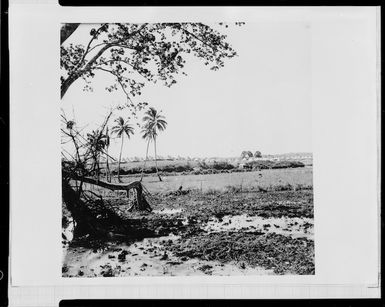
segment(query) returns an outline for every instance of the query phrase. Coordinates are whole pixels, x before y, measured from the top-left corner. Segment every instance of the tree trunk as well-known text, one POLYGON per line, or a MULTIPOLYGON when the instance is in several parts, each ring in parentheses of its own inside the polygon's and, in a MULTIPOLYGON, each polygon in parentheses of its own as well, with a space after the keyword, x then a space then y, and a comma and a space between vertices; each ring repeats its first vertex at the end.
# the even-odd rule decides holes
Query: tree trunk
POLYGON ((159 174, 157 164, 157 158, 156 143, 156 139, 154 136, 154 144, 155 160, 156 172, 160 182, 161 180, 162 182, 162 179, 160 175, 159 174))
POLYGON ((97 156, 95 153, 91 156, 93 156, 93 162, 92 169, 92 173, 95 178, 97 178, 97 156))
POLYGON ((81 199, 79 194, 70 186, 69 182, 63 180, 62 185, 62 195, 63 201, 71 215, 74 221, 76 226, 74 230, 74 238, 79 238, 86 235, 99 236, 103 235, 108 230, 102 230, 104 229, 99 227, 101 226, 94 213, 88 207, 85 202, 81 199))
MULTIPOLYGON (((85 67, 79 67, 75 72, 68 76, 68 78, 64 80, 64 81, 61 86, 61 98, 63 98, 65 94, 68 89, 72 84, 74 82, 79 78, 86 72, 91 70, 92 66, 97 59, 108 49, 114 45, 110 43, 108 44, 107 44, 98 51, 95 56, 91 58, 88 63, 83 66, 85 67)), ((83 62, 82 65, 84 64, 83 62)))
MULTIPOLYGON (((86 236, 101 238, 109 235, 115 230, 120 233, 124 233, 131 236, 135 230, 125 219, 116 214, 113 210, 106 207, 103 201, 97 199, 89 206, 87 201, 81 196, 82 194, 72 188, 68 180, 62 179, 62 194, 63 202, 75 222, 74 237, 76 239, 86 236), (91 206, 94 202, 99 206, 91 206), (102 214, 104 218, 100 218, 102 214)), ((112 190, 123 190, 127 192, 127 197, 129 194, 129 189, 135 190, 136 198, 132 205, 128 210, 131 211, 135 210, 152 212, 152 209, 143 194, 143 188, 141 183, 137 181, 127 184, 114 184, 102 181, 89 177, 82 177, 66 173, 66 177, 78 181, 95 185, 104 188, 112 190)))
POLYGON ((120 177, 120 169, 121 157, 122 153, 123 145, 124 134, 122 134, 122 139, 120 152, 118 164, 118 182, 121 182, 120 177))
POLYGON ((108 149, 108 145, 106 148, 106 178, 107 182, 111 182, 110 172, 109 163, 108 149))
POLYGON ((150 137, 148 140, 146 151, 146 155, 143 167, 142 169, 140 181, 142 181, 144 173, 144 171, 148 157, 148 152, 150 140, 150 137))
POLYGON ((100 153, 97 153, 97 180, 101 179, 100 178, 100 153))
POLYGON ((69 88, 72 84, 74 82, 80 77, 82 72, 77 72, 79 73, 74 73, 67 78, 61 85, 61 99, 63 98, 69 88))

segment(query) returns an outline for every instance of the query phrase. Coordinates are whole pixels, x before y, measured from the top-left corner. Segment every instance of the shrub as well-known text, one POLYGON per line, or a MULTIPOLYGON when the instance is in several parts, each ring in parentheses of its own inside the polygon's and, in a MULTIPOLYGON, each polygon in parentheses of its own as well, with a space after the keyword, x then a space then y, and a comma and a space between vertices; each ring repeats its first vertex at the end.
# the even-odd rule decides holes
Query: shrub
POLYGON ((216 195, 220 194, 220 191, 217 190, 212 188, 207 189, 204 193, 206 195, 216 195))
POLYGON ((294 189, 292 185, 288 183, 289 184, 283 185, 277 185, 272 188, 273 191, 290 191, 294 189))
POLYGON ((198 166, 203 169, 209 169, 210 168, 206 162, 204 161, 199 161, 198 166))
POLYGON ((245 163, 245 167, 243 168, 257 170, 265 169, 269 169, 273 167, 274 163, 274 162, 269 160, 265 160, 263 161, 252 161, 245 163))
POLYGON ((306 166, 301 162, 297 161, 277 161, 265 160, 261 160, 259 161, 254 161, 246 162, 244 168, 247 169, 257 170, 266 169, 273 169, 292 168, 302 167, 306 166))
POLYGON ((305 166, 304 163, 297 161, 279 161, 274 164, 272 168, 274 169, 285 168, 294 168, 303 167, 305 166))
POLYGON ((313 186, 311 185, 309 185, 297 184, 294 189, 295 191, 308 190, 313 190, 313 186))
POLYGON ((228 185, 230 186, 226 186, 225 189, 227 193, 238 193, 242 191, 240 186, 234 186, 228 185))
POLYGON ((214 162, 213 166, 211 167, 215 170, 230 170, 234 169, 234 165, 231 164, 227 162, 214 162))

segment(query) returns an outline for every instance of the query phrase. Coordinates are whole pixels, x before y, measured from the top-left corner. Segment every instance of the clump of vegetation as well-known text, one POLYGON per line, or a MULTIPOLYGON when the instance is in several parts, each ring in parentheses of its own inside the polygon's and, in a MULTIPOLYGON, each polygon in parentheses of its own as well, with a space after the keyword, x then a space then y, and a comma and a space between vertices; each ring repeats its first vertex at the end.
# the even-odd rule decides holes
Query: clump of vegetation
MULTIPOLYGON (((260 170, 267 169, 273 169, 296 168, 305 166, 302 162, 294 161, 278 161, 261 160, 257 161, 251 161, 244 164, 242 169, 233 164, 225 161, 214 162, 209 164, 203 161, 191 164, 189 161, 183 161, 175 163, 175 161, 168 163, 163 162, 162 164, 157 166, 155 165, 140 167, 129 167, 121 168, 120 173, 121 175, 150 174, 155 174, 157 171, 163 175, 188 174, 201 175, 211 174, 228 173, 260 170)), ((111 173, 116 176, 117 170, 112 170, 111 173)))
POLYGON ((289 183, 285 184, 271 185, 267 187, 260 186, 245 188, 241 185, 237 186, 229 185, 225 187, 225 192, 234 194, 235 193, 242 193, 240 192, 248 193, 257 191, 258 192, 289 191, 313 190, 313 186, 311 185, 307 185, 299 184, 293 185, 289 183))
POLYGON ((216 189, 210 188, 208 189, 204 192, 204 195, 211 196, 209 195, 215 196, 221 194, 221 191, 216 189))
POLYGON ((225 187, 225 191, 228 193, 235 194, 235 193, 239 193, 243 191, 242 186, 237 186, 229 185, 225 187))
POLYGON ((235 166, 227 162, 214 162, 213 166, 212 164, 212 169, 219 170, 231 170, 235 168, 235 166))
POLYGON ((198 168, 204 169, 208 169, 210 168, 208 164, 204 161, 199 161, 198 166, 200 167, 198 168))
POLYGON ((294 188, 291 184, 287 183, 289 184, 281 185, 270 186, 269 190, 272 191, 289 191, 294 190, 294 188))
POLYGON ((183 165, 166 165, 160 168, 159 170, 162 172, 170 173, 175 172, 185 172, 192 171, 193 169, 188 162, 187 164, 183 165))
POLYGON ((315 274, 314 255, 314 241, 303 238, 298 238, 294 239, 290 237, 273 233, 268 233, 264 235, 257 233, 221 232, 204 235, 200 234, 192 237, 183 237, 176 243, 166 247, 180 257, 184 256, 212 261, 219 261, 223 263, 227 263, 232 261, 243 262, 252 267, 260 266, 267 269, 271 269, 277 274, 288 274, 311 275, 315 274))
POLYGON ((294 188, 295 191, 308 190, 313 190, 313 185, 307 185, 301 184, 297 184, 294 188))
MULTIPOLYGON (((162 175, 174 173, 178 173, 189 172, 193 171, 192 167, 186 164, 187 165, 172 165, 158 166, 158 172, 163 174, 162 175)), ((157 172, 157 168, 154 166, 148 166, 144 168, 139 167, 135 167, 126 169, 121 169, 120 174, 126 175, 130 175, 141 174, 142 172, 145 174, 153 174, 157 172)), ((118 171, 114 170, 113 169, 112 174, 116 174, 117 172, 118 171)))
POLYGON ((259 186, 256 188, 260 191, 265 192, 270 191, 268 192, 275 191, 296 191, 309 190, 313 190, 313 186, 311 185, 301 185, 303 184, 292 185, 288 183, 286 184, 282 185, 271 185, 267 188, 263 188, 259 186))
POLYGON ((245 169, 256 170, 269 169, 273 169, 292 168, 305 167, 304 163, 297 161, 278 161, 264 160, 260 160, 258 161, 254 161, 246 162, 244 166, 245 169))

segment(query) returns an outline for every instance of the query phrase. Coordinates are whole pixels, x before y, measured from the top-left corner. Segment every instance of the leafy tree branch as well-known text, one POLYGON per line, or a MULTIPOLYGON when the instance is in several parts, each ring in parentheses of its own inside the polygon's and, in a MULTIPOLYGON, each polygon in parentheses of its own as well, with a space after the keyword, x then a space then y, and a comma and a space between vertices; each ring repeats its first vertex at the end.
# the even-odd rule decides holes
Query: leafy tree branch
MULTIPOLYGON (((161 81, 165 85, 169 87, 176 83, 176 77, 179 73, 186 74, 183 69, 187 59, 192 56, 202 59, 205 65, 210 65, 210 69, 216 70, 224 66, 225 59, 234 57, 237 53, 226 41, 226 36, 208 25, 200 23, 181 23, 127 24, 118 23, 114 24, 102 24, 96 29, 91 29, 89 42, 85 45, 62 44, 61 49, 61 98, 65 95, 70 86, 80 78, 87 82, 86 89, 93 89, 89 85, 97 70, 107 72, 113 75, 115 83, 106 88, 111 91, 117 89, 116 84, 118 84, 133 105, 131 98, 140 94, 145 83, 136 81, 136 77, 140 76, 145 81, 154 82, 161 81), (135 74, 131 78, 127 76, 131 74, 135 74)), ((68 28, 68 24, 62 26, 68 28)))

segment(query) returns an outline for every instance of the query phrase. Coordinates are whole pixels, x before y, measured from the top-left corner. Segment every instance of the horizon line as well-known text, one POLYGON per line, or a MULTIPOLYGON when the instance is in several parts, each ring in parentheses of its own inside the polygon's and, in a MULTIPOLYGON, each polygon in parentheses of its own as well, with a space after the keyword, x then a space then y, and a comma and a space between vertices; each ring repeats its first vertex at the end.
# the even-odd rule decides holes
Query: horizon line
MULTIPOLYGON (((237 159, 241 158, 240 155, 234 156, 203 156, 181 155, 157 155, 157 160, 162 159, 171 159, 169 158, 176 159, 180 158, 185 159, 189 158, 192 159, 228 159, 232 158, 232 159, 236 158, 237 159)), ((311 152, 286 152, 282 153, 278 153, 262 154, 262 158, 272 156, 276 156, 303 155, 313 155, 313 153, 311 152)), ((136 158, 145 159, 145 157, 143 156, 125 156, 127 157, 122 157, 122 159, 132 159, 136 158)), ((153 158, 156 156, 152 155, 149 155, 148 158, 153 158)))

